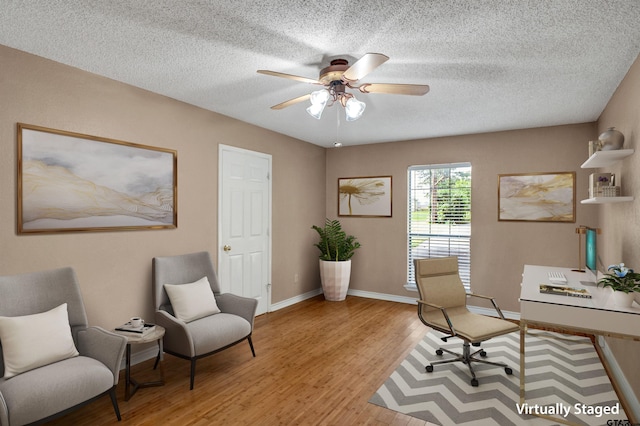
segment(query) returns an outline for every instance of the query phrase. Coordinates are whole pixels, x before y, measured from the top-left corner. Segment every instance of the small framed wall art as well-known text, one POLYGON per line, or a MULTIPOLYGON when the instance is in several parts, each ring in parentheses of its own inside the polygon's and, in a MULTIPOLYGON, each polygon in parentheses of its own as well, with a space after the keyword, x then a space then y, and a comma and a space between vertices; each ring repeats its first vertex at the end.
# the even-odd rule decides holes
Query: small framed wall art
POLYGON ((338 178, 338 216, 344 216, 367 217, 392 217, 392 176, 376 176, 374 177, 364 177, 338 178))
POLYGON ((176 200, 177 196, 177 151, 109 139, 18 123, 17 222, 18 234, 90 231, 109 231, 177 228, 176 200))
POLYGON ((534 173, 500 174, 498 178, 498 221, 566 222, 576 222, 575 209, 576 199, 575 186, 576 176, 575 172, 551 172, 547 173, 534 173))

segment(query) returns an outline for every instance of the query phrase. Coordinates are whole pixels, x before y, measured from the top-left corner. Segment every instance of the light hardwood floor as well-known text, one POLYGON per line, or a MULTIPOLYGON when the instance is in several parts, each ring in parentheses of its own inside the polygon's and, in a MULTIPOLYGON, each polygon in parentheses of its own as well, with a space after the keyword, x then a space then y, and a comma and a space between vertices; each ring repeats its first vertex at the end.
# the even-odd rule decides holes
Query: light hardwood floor
MULTIPOLYGON (((345 302, 326 302, 321 295, 284 309, 257 317, 253 337, 257 358, 252 357, 248 343, 243 342, 230 349, 198 361, 194 391, 189 391, 189 362, 166 354, 163 363, 166 384, 161 387, 140 389, 128 402, 124 400, 124 380, 122 376, 118 386, 118 399, 123 422, 117 423, 109 398, 105 397, 52 423, 62 425, 307 425, 426 425, 423 421, 368 403, 369 399, 426 333, 428 329, 417 319, 416 306, 349 296, 345 302)), ((152 370, 153 361, 148 360, 133 367, 133 377, 142 381, 155 379, 157 371, 152 370)))

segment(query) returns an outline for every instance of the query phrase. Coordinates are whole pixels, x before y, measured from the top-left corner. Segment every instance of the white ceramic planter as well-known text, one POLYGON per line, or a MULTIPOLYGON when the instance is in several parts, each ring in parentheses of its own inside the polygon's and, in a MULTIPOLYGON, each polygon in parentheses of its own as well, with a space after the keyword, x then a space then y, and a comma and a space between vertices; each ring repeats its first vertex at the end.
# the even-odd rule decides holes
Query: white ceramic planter
POLYGON ((621 307, 627 308, 631 306, 634 300, 635 294, 634 292, 626 293, 619 291, 613 291, 613 301, 616 306, 621 307))
POLYGON ((343 261, 326 261, 320 260, 320 276, 325 299, 329 301, 341 301, 345 300, 349 286, 351 266, 351 260, 343 261))
POLYGON ((640 292, 634 292, 635 300, 635 301, 640 307, 640 292))

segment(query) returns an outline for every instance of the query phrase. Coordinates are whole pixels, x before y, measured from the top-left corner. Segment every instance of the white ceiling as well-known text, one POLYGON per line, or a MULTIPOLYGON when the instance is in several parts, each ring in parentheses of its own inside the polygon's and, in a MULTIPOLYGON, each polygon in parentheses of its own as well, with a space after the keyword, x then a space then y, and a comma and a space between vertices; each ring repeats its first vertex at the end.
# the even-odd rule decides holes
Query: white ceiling
POLYGON ((374 143, 595 121, 640 51, 640 2, 636 0, 403 0, 255 0, 3 0, 0 9, 0 43, 205 108, 249 123, 325 147, 332 146, 337 138, 346 145, 374 143), (361 120, 345 123, 341 106, 328 107, 319 121, 309 117, 305 102, 277 111, 269 107, 316 90, 318 86, 256 73, 259 68, 312 78, 334 58, 343 57, 352 63, 367 52, 385 53, 390 59, 359 82, 430 84, 431 90, 425 97, 355 93, 368 105, 361 120))

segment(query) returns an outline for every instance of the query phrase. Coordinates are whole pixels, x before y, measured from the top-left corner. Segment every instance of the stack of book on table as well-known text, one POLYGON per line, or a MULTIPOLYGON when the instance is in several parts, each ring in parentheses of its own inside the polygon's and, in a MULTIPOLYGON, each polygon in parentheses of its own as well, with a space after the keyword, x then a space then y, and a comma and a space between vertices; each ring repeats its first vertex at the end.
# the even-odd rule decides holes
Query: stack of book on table
POLYGON ((577 288, 565 286, 558 285, 544 284, 540 284, 539 288, 541 293, 560 295, 575 297, 586 298, 593 298, 587 289, 577 288))
POLYGON ((115 328, 117 332, 129 335, 133 335, 142 336, 146 335, 153 331, 156 327, 155 324, 147 323, 137 327, 135 327, 129 322, 115 328))

